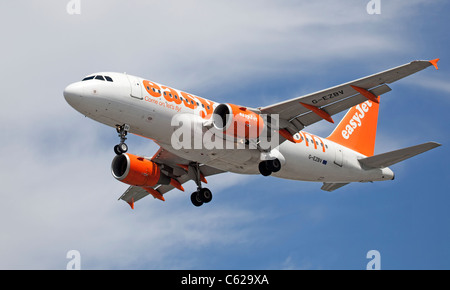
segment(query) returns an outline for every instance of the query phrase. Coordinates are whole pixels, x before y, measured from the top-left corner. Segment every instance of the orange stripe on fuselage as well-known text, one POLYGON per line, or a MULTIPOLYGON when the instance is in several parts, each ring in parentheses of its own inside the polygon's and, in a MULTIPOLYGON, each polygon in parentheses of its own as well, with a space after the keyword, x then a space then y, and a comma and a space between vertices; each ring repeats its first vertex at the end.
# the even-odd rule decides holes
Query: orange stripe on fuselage
POLYGON ((294 139, 295 143, 302 143, 304 140, 305 142, 306 147, 309 147, 309 145, 311 142, 310 140, 311 138, 314 145, 314 149, 318 149, 318 144, 317 146, 316 140, 320 143, 322 147, 322 151, 324 152, 326 151, 326 147, 325 144, 321 138, 308 132, 301 131, 294 135, 294 139), (308 139, 309 136, 310 138, 310 139, 308 139))

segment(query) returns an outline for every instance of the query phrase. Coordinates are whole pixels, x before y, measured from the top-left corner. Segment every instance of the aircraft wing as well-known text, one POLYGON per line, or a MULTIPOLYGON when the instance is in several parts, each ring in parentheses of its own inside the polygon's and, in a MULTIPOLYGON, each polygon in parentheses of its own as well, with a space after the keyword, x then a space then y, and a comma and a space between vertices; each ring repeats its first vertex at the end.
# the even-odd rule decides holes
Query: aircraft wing
MULTIPOLYGON (((189 170, 190 161, 180 157, 162 148, 161 147, 151 159, 153 162, 157 163, 165 174, 179 182, 180 186, 186 182, 195 178, 192 171, 189 170)), ((155 198, 164 200, 164 194, 175 188, 175 186, 169 184, 167 185, 157 185, 151 188, 150 192, 141 187, 135 186, 130 186, 122 195, 119 199, 126 201, 134 209, 134 203, 146 196, 151 194, 155 198)), ((204 177, 226 172, 206 165, 199 165, 199 168, 202 175, 202 182, 207 182, 204 177)))
POLYGON ((258 108, 262 114, 279 114, 279 118, 280 122, 279 126, 281 135, 287 139, 305 127, 323 119, 333 122, 331 116, 352 107, 369 99, 376 102, 376 97, 391 90, 387 84, 389 84, 422 70, 432 65, 438 70, 437 63, 439 59, 428 61, 415 61, 372 75, 333 87, 286 101, 264 107, 258 108), (283 129, 287 130, 290 135, 282 134, 283 129))

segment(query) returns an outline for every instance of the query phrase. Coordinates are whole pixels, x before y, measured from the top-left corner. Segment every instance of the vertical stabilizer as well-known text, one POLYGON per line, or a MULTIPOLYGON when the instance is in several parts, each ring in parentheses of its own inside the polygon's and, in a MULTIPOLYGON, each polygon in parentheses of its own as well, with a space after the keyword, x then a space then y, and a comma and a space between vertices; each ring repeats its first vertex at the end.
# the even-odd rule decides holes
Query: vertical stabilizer
MULTIPOLYGON (((378 119, 379 103, 378 103, 368 100, 349 109, 347 113, 331 134, 327 139, 358 152, 366 156, 372 156, 374 152, 377 125, 378 119)), ((379 97, 377 97, 378 102, 379 102, 379 97)))

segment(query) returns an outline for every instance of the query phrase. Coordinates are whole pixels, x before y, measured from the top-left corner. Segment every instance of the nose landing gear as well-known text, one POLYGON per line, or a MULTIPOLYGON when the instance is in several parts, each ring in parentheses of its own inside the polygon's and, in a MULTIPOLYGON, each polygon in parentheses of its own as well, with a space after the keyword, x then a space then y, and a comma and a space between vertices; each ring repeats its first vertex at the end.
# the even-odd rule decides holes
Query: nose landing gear
POLYGON ((126 143, 125 144, 126 136, 127 134, 130 129, 130 127, 128 124, 124 124, 122 125, 116 125, 116 129, 119 137, 120 139, 120 143, 114 146, 114 152, 118 155, 125 153, 128 151, 128 147, 126 143))

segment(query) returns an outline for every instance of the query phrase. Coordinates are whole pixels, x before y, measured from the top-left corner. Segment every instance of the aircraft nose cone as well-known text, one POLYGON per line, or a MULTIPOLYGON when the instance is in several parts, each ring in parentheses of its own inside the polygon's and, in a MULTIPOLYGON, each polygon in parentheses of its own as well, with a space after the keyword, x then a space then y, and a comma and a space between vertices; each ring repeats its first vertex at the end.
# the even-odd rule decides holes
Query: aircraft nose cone
POLYGON ((80 84, 78 83, 74 83, 69 85, 64 89, 63 94, 65 99, 71 106, 75 107, 77 103, 79 103, 80 100, 82 96, 83 90, 80 84))

